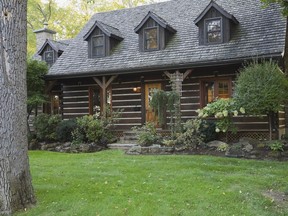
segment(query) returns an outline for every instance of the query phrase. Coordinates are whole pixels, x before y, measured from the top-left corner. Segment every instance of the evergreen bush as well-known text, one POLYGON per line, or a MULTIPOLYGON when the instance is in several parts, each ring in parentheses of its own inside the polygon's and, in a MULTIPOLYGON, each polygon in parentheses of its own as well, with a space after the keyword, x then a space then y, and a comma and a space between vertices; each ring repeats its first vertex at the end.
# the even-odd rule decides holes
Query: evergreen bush
POLYGON ((38 141, 53 142, 57 140, 56 127, 60 124, 61 120, 61 116, 59 115, 50 115, 46 114, 42 113, 44 114, 40 114, 35 117, 34 122, 35 135, 38 141))
POLYGON ((61 121, 56 129, 57 139, 58 140, 62 142, 71 142, 73 140, 72 137, 72 132, 77 128, 77 124, 76 119, 72 119, 68 120, 65 120, 61 121))

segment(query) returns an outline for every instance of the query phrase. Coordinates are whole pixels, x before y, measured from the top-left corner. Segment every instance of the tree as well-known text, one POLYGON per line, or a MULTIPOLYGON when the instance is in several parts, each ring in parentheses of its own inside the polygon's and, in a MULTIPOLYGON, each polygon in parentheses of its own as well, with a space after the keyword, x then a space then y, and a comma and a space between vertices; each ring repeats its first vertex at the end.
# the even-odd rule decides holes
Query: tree
POLYGON ((154 0, 89 0, 70 0, 69 4, 64 7, 60 7, 60 6, 56 4, 55 0, 49 0, 44 3, 40 0, 28 0, 28 12, 27 16, 28 24, 28 55, 31 56, 35 53, 36 49, 36 37, 33 31, 39 29, 43 28, 44 21, 49 24, 49 28, 54 30, 58 33, 57 35, 57 39, 65 39, 74 38, 88 21, 94 13, 119 9, 130 7, 133 7, 147 3, 153 3, 154 0))
POLYGON ((27 132, 26 115, 27 111, 26 106, 26 46, 27 41, 26 32, 26 28, 27 0, 20 1, 12 0, 2 0, 0 3, 0 90, 0 179, 0 215, 10 215, 17 210, 24 209, 35 203, 35 199, 31 181, 31 177, 29 169, 29 164, 27 152, 28 148, 27 132))
POLYGON ((285 40, 284 57, 284 62, 285 74, 288 75, 288 1, 286 0, 261 0, 266 6, 270 4, 275 3, 279 4, 281 8, 283 16, 286 17, 286 33, 285 40))
MULTIPOLYGON (((43 77, 48 71, 48 67, 46 63, 42 61, 40 61, 29 59, 27 62, 27 114, 28 112, 27 119, 27 125, 30 116, 33 110, 36 111, 38 106, 46 102, 45 93, 44 95, 45 81, 44 82, 43 77)), ((30 132, 29 128, 29 124, 28 127, 28 131, 30 132)))
POLYGON ((268 115, 269 120, 269 124, 270 140, 272 139, 272 120, 274 113, 278 112, 283 107, 281 107, 287 100, 288 83, 283 72, 280 69, 277 64, 271 61, 267 61, 262 63, 253 62, 245 66, 240 72, 240 74, 236 81, 235 88, 235 101, 240 107, 244 107, 247 114, 258 115, 268 115))

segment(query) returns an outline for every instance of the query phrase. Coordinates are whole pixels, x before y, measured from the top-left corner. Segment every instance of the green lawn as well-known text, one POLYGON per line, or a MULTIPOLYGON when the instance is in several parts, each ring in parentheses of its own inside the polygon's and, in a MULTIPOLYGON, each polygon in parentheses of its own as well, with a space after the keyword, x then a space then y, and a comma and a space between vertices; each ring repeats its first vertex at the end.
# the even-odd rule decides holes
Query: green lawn
POLYGON ((111 150, 90 154, 69 154, 38 151, 30 152, 30 160, 33 182, 38 202, 36 207, 26 212, 15 215, 52 216, 68 216, 72 215, 87 216, 141 215, 148 216, 191 215, 208 216, 225 215, 229 216, 260 215, 258 216, 288 215, 288 201, 279 202, 262 194, 268 191, 288 193, 288 162, 276 162, 235 159, 205 156, 181 156, 177 155, 163 156, 128 156, 119 151, 111 150))

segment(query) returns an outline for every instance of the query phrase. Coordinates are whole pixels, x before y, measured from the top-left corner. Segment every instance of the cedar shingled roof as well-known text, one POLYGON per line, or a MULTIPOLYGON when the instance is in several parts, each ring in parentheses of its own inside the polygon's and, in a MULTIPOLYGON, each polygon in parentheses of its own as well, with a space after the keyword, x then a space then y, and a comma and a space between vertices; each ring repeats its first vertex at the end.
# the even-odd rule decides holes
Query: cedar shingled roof
POLYGON ((235 61, 240 61, 254 57, 279 57, 283 51, 285 38, 285 20, 282 16, 277 5, 272 5, 266 8, 263 8, 260 0, 247 0, 243 1, 235 0, 220 0, 214 1, 224 10, 235 17, 239 23, 233 30, 230 41, 227 43, 208 45, 199 45, 198 32, 198 28, 194 22, 210 3, 210 0, 173 0, 171 1, 148 5, 132 8, 100 13, 94 15, 57 61, 50 69, 47 78, 52 78, 69 76, 69 77, 106 75, 121 73, 131 73, 143 71, 151 71, 189 67, 196 67, 208 65, 217 65, 235 61), (167 45, 165 49, 151 52, 139 52, 138 37, 134 30, 150 11, 163 19, 177 31, 167 45), (101 58, 88 59, 88 43, 83 38, 97 21, 117 28, 124 39, 115 49, 111 55, 101 58))

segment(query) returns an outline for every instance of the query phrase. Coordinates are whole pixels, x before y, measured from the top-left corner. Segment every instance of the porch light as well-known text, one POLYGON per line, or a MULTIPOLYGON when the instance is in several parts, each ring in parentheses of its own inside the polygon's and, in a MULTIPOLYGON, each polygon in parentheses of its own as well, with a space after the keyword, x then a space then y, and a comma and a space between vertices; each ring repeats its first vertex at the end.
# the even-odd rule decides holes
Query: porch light
POLYGON ((141 92, 141 87, 134 87, 133 90, 133 92, 137 93, 141 92))

